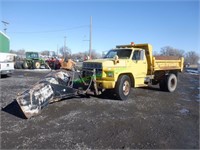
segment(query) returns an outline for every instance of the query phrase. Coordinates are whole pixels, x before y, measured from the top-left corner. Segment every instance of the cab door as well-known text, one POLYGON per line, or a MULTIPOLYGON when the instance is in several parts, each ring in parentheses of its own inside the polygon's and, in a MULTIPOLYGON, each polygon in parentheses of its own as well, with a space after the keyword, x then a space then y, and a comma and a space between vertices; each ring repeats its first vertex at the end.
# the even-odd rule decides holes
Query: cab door
POLYGON ((144 86, 144 81, 147 74, 147 63, 145 55, 145 50, 141 49, 137 50, 134 50, 132 57, 132 71, 134 75, 135 81, 135 87, 144 86))

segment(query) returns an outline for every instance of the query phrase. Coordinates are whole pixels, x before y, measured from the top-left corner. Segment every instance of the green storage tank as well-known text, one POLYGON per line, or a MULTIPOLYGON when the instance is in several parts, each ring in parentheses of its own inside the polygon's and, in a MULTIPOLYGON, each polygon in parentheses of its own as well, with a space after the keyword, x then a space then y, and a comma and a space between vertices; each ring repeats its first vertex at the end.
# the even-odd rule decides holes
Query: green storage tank
POLYGON ((9 53, 10 49, 10 40, 8 36, 4 33, 0 31, 0 52, 2 52, 9 53))

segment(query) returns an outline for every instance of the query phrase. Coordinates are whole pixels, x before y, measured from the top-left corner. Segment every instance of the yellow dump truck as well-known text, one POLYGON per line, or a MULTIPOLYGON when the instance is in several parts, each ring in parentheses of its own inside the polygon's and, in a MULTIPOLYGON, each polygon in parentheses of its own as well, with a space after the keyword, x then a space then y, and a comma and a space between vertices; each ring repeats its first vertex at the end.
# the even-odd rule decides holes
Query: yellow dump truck
POLYGON ((105 55, 103 59, 88 60, 84 62, 82 67, 84 71, 83 72, 83 77, 87 78, 90 74, 89 70, 96 70, 96 77, 95 82, 97 89, 97 94, 105 90, 112 89, 119 100, 126 100, 130 93, 131 87, 142 87, 147 86, 150 84, 154 85, 159 84, 160 89, 164 91, 172 92, 176 90, 177 85, 177 81, 178 73, 183 71, 184 57, 164 56, 152 56, 152 46, 149 44, 136 44, 132 43, 128 45, 120 45, 115 47, 117 48, 112 49, 105 55))
POLYGON ((133 44, 128 45, 124 45, 118 46, 114 49, 110 50, 103 59, 88 60, 84 62, 81 70, 79 71, 74 68, 71 71, 65 61, 61 63, 62 69, 51 72, 31 87, 23 92, 19 93, 16 98, 18 104, 26 117, 29 118, 40 113, 42 109, 46 107, 50 103, 51 103, 67 98, 79 95, 88 94, 94 94, 99 95, 105 90, 110 90, 114 91, 118 99, 122 100, 126 100, 130 93, 132 87, 140 87, 147 86, 150 84, 159 84, 161 90, 172 92, 176 89, 177 85, 177 80, 178 72, 182 71, 184 62, 183 58, 158 56, 153 58, 152 53, 152 46, 149 44, 133 44))

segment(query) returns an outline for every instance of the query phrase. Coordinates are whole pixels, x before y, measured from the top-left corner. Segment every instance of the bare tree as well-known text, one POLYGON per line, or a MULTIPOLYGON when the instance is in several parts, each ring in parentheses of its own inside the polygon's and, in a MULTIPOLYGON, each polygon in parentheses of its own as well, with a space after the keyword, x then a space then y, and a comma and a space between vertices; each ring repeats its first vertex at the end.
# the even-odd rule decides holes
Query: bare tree
POLYGON ((16 56, 17 60, 21 60, 21 59, 25 58, 25 50, 24 49, 20 49, 18 50, 10 50, 10 53, 17 54, 17 58, 16 56))
POLYGON ((184 55, 184 50, 177 49, 169 46, 168 46, 161 48, 160 53, 161 55, 166 56, 174 56, 183 57, 184 55))
POLYGON ((92 59, 96 59, 101 57, 101 54, 97 52, 95 51, 97 50, 93 50, 92 49, 91 54, 92 59))
POLYGON ((9 52, 14 54, 18 54, 17 53, 16 51, 11 49, 9 52))
MULTIPOLYGON (((89 56, 89 52, 87 51, 83 52, 81 52, 73 54, 72 57, 75 61, 75 59, 81 60, 83 60, 87 59, 87 56, 89 56)), ((91 57, 92 59, 96 59, 101 57, 101 54, 97 52, 94 50, 92 50, 91 53, 91 57)))
POLYGON ((162 48, 161 47, 160 53, 161 55, 166 56, 176 56, 183 57, 185 58, 184 62, 186 63, 184 64, 197 64, 200 58, 200 56, 194 51, 190 51, 186 53, 184 53, 184 50, 177 49, 169 46, 167 46, 162 48))
POLYGON ((50 56, 49 55, 50 52, 47 50, 44 51, 42 51, 41 54, 42 55, 50 56))
POLYGON ((72 59, 76 59, 83 60, 85 55, 85 53, 81 52, 77 53, 76 53, 72 55, 72 59))
POLYGON ((185 63, 188 64, 188 63, 192 65, 195 64, 197 64, 200 58, 198 54, 194 51, 190 51, 186 53, 185 56, 185 63))
POLYGON ((59 50, 62 55, 64 58, 71 57, 71 51, 68 47, 64 47, 64 46, 59 49, 59 50))
POLYGON ((23 49, 21 49, 17 51, 17 54, 21 55, 25 55, 25 50, 23 49))
POLYGON ((155 51, 153 51, 153 55, 156 56, 160 55, 159 52, 155 51))

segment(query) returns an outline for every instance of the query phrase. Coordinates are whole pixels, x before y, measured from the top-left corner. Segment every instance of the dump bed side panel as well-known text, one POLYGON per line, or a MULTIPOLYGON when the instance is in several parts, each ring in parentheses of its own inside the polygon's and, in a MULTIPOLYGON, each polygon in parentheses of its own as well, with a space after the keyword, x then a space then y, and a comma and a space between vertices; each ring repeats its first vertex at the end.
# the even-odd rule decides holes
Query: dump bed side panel
POLYGON ((183 72, 183 67, 184 59, 183 57, 167 56, 156 56, 154 57, 153 58, 153 64, 152 62, 153 68, 153 72, 161 70, 176 70, 181 72, 182 70, 183 72))

